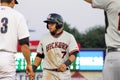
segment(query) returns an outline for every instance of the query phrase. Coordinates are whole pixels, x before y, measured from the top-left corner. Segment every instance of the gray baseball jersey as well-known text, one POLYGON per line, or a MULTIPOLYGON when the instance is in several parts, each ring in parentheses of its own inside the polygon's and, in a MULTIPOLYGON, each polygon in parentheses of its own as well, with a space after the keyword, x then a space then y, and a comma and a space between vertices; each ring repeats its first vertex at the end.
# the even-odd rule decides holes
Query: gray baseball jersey
POLYGON ((58 68, 58 66, 65 62, 69 57, 69 56, 72 52, 77 51, 79 50, 75 39, 72 34, 69 33, 65 31, 63 31, 62 34, 57 37, 52 36, 50 33, 45 35, 42 37, 38 46, 37 52, 42 53, 44 53, 45 57, 42 63, 43 67, 43 76, 43 80, 70 80, 71 76, 70 70, 67 70, 63 72, 59 72, 46 70, 46 69, 56 69, 58 68), (46 68, 45 70, 44 68, 46 68))
POLYGON ((107 46, 118 47, 119 46, 120 48, 120 0, 95 0, 91 1, 93 2, 92 6, 96 8, 100 8, 105 10, 106 12, 107 17, 108 21, 108 25, 106 29, 105 39, 106 43, 107 46))
MULTIPOLYGON (((92 0, 92 6, 96 8, 104 9, 105 13, 106 13, 106 17, 105 18, 107 23, 106 27, 107 25, 106 30, 105 39, 107 47, 120 47, 120 0, 92 0)), ((107 52, 107 54, 105 58, 105 62, 103 70, 103 80, 120 80, 120 52, 107 52)))
POLYGON ((71 53, 75 51, 78 51, 79 49, 76 42, 75 38, 69 33, 65 31, 63 31, 63 33, 58 37, 57 38, 51 35, 50 33, 45 35, 42 37, 38 46, 37 52, 42 53, 46 54, 45 55, 45 57, 43 61, 43 68, 51 69, 55 69, 59 67, 58 66, 66 61, 71 53))

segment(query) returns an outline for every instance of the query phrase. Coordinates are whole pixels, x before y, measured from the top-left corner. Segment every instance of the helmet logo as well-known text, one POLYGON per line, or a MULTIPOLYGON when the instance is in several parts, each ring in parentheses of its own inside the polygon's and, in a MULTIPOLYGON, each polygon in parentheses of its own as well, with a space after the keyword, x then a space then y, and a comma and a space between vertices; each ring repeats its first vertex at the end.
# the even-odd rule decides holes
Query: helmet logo
POLYGON ((48 15, 47 19, 53 19, 51 15, 48 15))
POLYGON ((51 15, 48 15, 47 19, 48 17, 48 19, 51 18, 51 15))

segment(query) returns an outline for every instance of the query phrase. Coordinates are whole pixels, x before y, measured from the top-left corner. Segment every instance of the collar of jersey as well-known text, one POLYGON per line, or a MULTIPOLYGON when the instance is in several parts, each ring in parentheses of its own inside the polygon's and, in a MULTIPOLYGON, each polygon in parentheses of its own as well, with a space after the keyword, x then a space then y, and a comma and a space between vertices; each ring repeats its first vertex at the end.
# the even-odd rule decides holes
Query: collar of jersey
POLYGON ((62 32, 56 35, 54 35, 50 34, 55 38, 58 38, 62 35, 64 31, 62 31, 62 32))
POLYGON ((11 9, 11 7, 5 6, 1 6, 1 8, 6 8, 11 9))

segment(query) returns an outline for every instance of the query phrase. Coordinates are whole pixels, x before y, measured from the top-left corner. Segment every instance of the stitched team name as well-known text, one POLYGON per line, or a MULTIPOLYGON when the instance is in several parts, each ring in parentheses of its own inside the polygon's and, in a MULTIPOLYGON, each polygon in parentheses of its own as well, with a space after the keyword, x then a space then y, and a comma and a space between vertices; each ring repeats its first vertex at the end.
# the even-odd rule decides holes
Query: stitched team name
POLYGON ((54 48, 61 48, 65 50, 68 48, 68 45, 62 42, 55 42, 48 44, 46 47, 46 49, 47 51, 54 48))

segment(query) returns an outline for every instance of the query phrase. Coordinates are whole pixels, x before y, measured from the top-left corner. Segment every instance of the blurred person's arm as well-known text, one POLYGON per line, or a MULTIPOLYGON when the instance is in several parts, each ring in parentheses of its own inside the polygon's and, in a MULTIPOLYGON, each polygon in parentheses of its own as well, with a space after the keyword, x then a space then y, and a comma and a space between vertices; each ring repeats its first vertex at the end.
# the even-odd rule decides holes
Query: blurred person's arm
POLYGON ((89 3, 92 3, 92 0, 83 0, 89 3))
POLYGON ((33 72, 31 63, 30 59, 30 55, 29 42, 29 37, 25 37, 27 38, 20 39, 19 42, 21 46, 21 50, 25 59, 27 64, 26 68, 26 72, 30 74, 29 75, 30 80, 33 80, 33 72))

